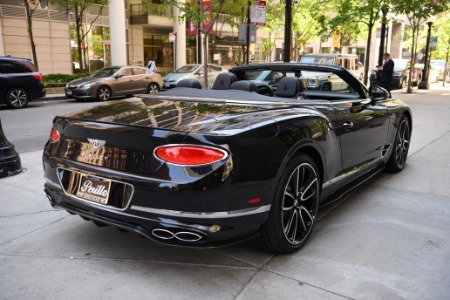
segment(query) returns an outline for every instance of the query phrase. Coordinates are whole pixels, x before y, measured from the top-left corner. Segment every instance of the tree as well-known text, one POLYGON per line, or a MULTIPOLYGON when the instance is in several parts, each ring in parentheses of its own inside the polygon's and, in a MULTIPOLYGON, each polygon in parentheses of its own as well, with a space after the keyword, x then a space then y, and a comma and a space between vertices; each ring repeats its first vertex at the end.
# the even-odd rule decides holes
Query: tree
POLYGON ((38 68, 38 62, 36 50, 36 46, 34 40, 32 24, 32 16, 33 14, 40 5, 42 1, 40 0, 24 0, 24 2, 26 10, 27 24, 27 28, 29 35, 30 42, 32 53, 34 63, 38 68))
MULTIPOLYGON (((366 46, 366 50, 364 62, 364 84, 367 84, 368 80, 369 66, 370 52, 373 30, 377 21, 379 20, 381 11, 383 7, 388 7, 386 1, 380 0, 369 0, 365 1, 353 0, 344 0, 337 8, 337 15, 333 19, 331 23, 335 26, 345 24, 347 24, 346 28, 356 28, 349 24, 363 24, 367 26, 367 33, 368 31, 366 46)), ((354 30, 354 32, 359 33, 359 30, 354 30)))
MULTIPOLYGON (((422 24, 431 16, 438 14, 448 9, 448 0, 391 0, 395 13, 402 14, 406 15, 410 23, 412 35, 412 40, 410 68, 410 74, 413 74, 413 69, 415 66, 415 61, 417 50, 417 44, 419 29, 422 24)), ((408 83, 407 93, 412 93, 412 89, 411 86, 412 76, 409 76, 408 83)))
POLYGON ((433 53, 432 56, 439 59, 445 59, 446 63, 444 73, 443 86, 445 86, 449 70, 450 48, 450 11, 446 11, 439 15, 439 18, 437 18, 433 27, 435 31, 436 36, 438 36, 438 41, 436 49, 433 53))
POLYGON ((86 71, 86 65, 83 59, 82 51, 86 38, 88 34, 91 30, 96 20, 101 16, 103 8, 108 2, 108 0, 51 0, 51 3, 59 7, 63 7, 69 12, 73 12, 75 17, 75 25, 77 45, 77 49, 79 64, 81 72, 86 71), (93 4, 99 4, 100 8, 97 14, 93 20, 85 26, 85 18, 88 7, 93 4))

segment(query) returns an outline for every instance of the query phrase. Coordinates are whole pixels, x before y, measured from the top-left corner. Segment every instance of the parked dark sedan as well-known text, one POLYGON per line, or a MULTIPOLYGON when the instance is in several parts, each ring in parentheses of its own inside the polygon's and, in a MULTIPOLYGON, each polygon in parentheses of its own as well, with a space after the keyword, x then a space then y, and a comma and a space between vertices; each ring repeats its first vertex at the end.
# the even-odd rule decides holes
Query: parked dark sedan
POLYGON ((162 83, 162 76, 158 73, 153 73, 145 68, 137 66, 114 66, 100 69, 88 77, 72 81, 66 84, 65 89, 66 96, 79 100, 86 99, 95 99, 101 101, 108 101, 111 97, 124 96, 131 96, 136 94, 149 93, 156 93, 161 89, 162 83))
MULTIPOLYGON (((408 83, 410 71, 410 59, 393 59, 394 63, 394 71, 393 75, 392 88, 397 89, 401 89, 405 88, 408 83)), ((422 69, 415 66, 413 69, 413 75, 411 81, 413 86, 417 86, 420 82, 422 78, 422 69)), ((377 85, 377 71, 375 68, 370 74, 370 85, 377 85)))
POLYGON ((31 60, 25 58, 9 57, 0 56, 0 103, 5 103, 8 107, 18 109, 26 107, 31 100, 37 99, 45 96, 46 93, 43 82, 43 76, 38 70, 31 60))
POLYGON ((239 80, 231 83, 227 91, 179 87, 154 95, 114 102, 55 118, 43 155, 45 190, 52 206, 59 207, 101 226, 106 224, 137 233, 154 241, 177 246, 212 247, 253 239, 261 246, 277 253, 292 253, 305 244, 313 229, 319 208, 354 188, 382 169, 397 172, 404 169, 408 153, 412 127, 412 113, 408 106, 398 99, 390 99, 388 92, 380 88, 369 90, 341 66, 312 65, 293 63, 267 64, 237 66, 231 70, 239 80), (241 79, 261 69, 283 73, 273 97, 258 94, 254 82, 241 79), (308 89, 308 82, 318 78, 333 78, 327 90, 308 89))

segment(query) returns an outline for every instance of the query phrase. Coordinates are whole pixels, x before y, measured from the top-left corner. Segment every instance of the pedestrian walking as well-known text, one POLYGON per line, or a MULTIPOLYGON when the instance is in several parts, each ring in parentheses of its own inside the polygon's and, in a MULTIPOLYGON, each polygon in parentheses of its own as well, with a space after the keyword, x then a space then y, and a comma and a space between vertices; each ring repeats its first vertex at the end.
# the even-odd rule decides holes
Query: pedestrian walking
POLYGON ((384 53, 383 56, 384 61, 382 66, 379 66, 378 69, 380 77, 380 86, 389 91, 392 84, 393 78, 394 65, 394 61, 390 58, 390 54, 388 53, 384 53))
POLYGON ((155 62, 153 58, 149 58, 151 59, 149 60, 147 68, 149 69, 149 71, 153 73, 157 71, 156 63, 155 62))

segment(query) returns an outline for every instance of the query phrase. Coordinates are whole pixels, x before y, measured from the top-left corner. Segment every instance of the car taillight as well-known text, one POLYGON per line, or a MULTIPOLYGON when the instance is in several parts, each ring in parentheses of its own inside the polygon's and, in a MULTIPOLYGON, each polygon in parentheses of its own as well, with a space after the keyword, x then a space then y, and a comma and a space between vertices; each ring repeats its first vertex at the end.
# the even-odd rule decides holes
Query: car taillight
POLYGON ((51 131, 50 135, 50 139, 49 139, 51 143, 55 143, 59 141, 60 137, 60 135, 58 131, 54 128, 52 128, 51 131))
POLYGON ((40 74, 34 74, 32 75, 34 79, 35 78, 37 80, 42 81, 43 77, 43 75, 39 73, 40 74))
POLYGON ((179 165, 192 166, 208 164, 214 163, 223 159, 228 155, 225 151, 215 148, 202 146, 180 145, 171 145, 169 146, 164 146, 160 147, 155 150, 155 155, 160 159, 166 162, 179 165))

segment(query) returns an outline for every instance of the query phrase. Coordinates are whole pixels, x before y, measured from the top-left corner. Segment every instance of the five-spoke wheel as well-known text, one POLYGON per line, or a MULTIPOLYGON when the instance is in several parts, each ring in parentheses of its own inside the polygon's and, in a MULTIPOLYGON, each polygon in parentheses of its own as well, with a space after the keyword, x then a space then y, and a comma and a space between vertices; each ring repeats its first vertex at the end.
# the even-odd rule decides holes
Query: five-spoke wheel
POLYGON ((159 92, 159 88, 158 84, 154 83, 151 83, 148 88, 148 93, 150 94, 154 94, 159 92))
POLYGON ((102 101, 108 101, 110 99, 111 95, 111 91, 108 87, 104 86, 102 86, 98 89, 97 94, 97 100, 102 101))

